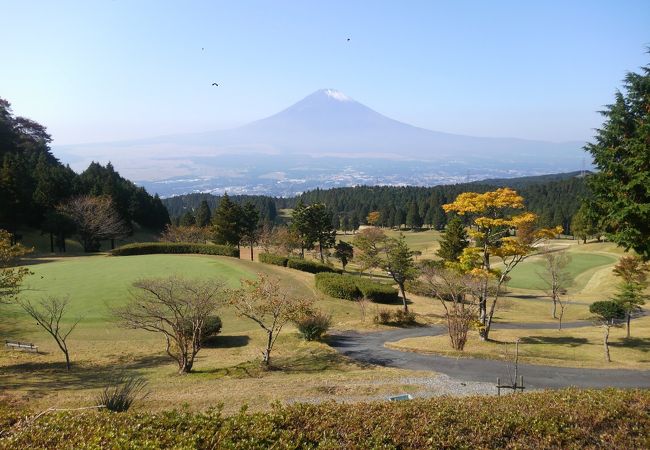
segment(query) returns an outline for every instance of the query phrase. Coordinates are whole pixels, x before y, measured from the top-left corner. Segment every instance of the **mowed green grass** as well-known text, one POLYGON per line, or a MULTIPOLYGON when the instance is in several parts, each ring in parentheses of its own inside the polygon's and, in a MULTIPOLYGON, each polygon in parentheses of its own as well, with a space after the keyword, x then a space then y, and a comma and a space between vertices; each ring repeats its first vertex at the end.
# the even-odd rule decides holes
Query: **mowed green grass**
MULTIPOLYGON (((594 253, 586 253, 574 251, 569 251, 571 259, 565 270, 573 281, 569 287, 573 290, 581 290, 589 280, 589 277, 579 277, 583 274, 588 271, 613 264, 618 260, 614 255, 594 253)), ((548 287, 544 282, 540 275, 545 273, 544 267, 545 267, 544 261, 539 257, 535 257, 519 264, 511 273, 512 280, 508 283, 509 287, 524 289, 544 290, 548 287)))
POLYGON ((33 301, 45 296, 68 296, 70 303, 69 315, 83 317, 83 322, 87 323, 105 320, 110 308, 122 305, 130 298, 129 292, 134 281, 138 279, 176 275, 193 278, 224 280, 229 287, 235 287, 241 278, 250 278, 254 276, 254 271, 242 265, 240 261, 210 256, 196 255, 151 255, 120 257, 99 255, 79 257, 65 258, 30 266, 33 273, 26 281, 24 297, 33 301))

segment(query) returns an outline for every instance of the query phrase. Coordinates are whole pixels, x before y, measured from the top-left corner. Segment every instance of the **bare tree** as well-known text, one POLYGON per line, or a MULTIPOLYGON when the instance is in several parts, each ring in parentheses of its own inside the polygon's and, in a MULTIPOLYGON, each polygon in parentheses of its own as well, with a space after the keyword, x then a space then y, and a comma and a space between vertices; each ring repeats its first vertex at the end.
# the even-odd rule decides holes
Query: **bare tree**
POLYGON ((295 320, 305 313, 312 304, 311 300, 290 296, 280 286, 279 279, 270 277, 260 272, 256 280, 241 280, 242 287, 232 292, 230 302, 240 315, 248 318, 255 322, 265 331, 267 336, 265 348, 262 353, 264 366, 269 367, 271 362, 271 352, 276 341, 284 326, 287 322, 295 320))
POLYGON ((542 272, 537 273, 546 285, 546 291, 551 298, 553 303, 552 315, 554 319, 557 319, 557 309, 559 300, 561 296, 566 294, 568 287, 572 280, 567 268, 571 258, 565 250, 555 250, 546 245, 542 247, 540 252, 543 258, 544 264, 544 268, 542 272))
POLYGON ((67 339, 72 332, 76 327, 81 319, 77 319, 66 329, 63 328, 61 322, 68 306, 69 302, 68 298, 52 297, 43 298, 36 306, 29 301, 20 300, 19 303, 26 313, 36 320, 37 324, 41 327, 53 337, 57 345, 63 353, 65 357, 67 370, 71 370, 71 365, 68 346, 67 345, 67 339))
POLYGON ((163 334, 166 341, 166 353, 177 362, 179 374, 189 373, 193 366, 196 355, 201 348, 202 335, 206 321, 216 310, 224 293, 224 282, 209 280, 190 280, 175 276, 164 278, 138 280, 133 285, 135 289, 131 294, 131 301, 125 306, 113 311, 126 328, 137 329, 163 334))
POLYGON ((119 215, 110 197, 104 196, 100 197, 90 196, 87 195, 74 198, 59 206, 58 210, 62 213, 70 218, 75 224, 77 233, 84 248, 84 252, 91 252, 99 250, 100 241, 108 239, 113 240, 127 235, 129 230, 126 224, 119 215))
POLYGON ((562 330, 562 322, 565 311, 567 307, 571 302, 571 299, 568 297, 558 297, 557 300, 557 306, 559 306, 558 323, 558 330, 562 330))
POLYGON ((422 277, 427 284, 431 295, 439 300, 445 311, 445 317, 447 321, 448 331, 452 347, 456 350, 463 350, 467 340, 468 332, 478 319, 478 297, 481 287, 481 280, 469 274, 462 273, 454 269, 441 267, 433 265, 426 265, 422 270, 422 277))
POLYGON ((211 239, 212 233, 208 227, 200 227, 195 225, 185 226, 168 225, 161 234, 159 240, 162 242, 183 242, 200 243, 204 244, 211 239))

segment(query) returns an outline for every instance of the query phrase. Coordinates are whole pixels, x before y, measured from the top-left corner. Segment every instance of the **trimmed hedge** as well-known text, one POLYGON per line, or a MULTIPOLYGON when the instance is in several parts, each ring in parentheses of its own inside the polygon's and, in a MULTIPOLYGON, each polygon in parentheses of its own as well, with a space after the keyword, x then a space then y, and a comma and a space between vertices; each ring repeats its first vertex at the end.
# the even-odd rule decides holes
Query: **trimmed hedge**
POLYGON ((352 276, 341 275, 333 273, 320 273, 315 276, 315 285, 318 290, 332 297, 350 300, 355 300, 362 297, 362 293, 357 286, 355 281, 352 276))
POLYGON ((235 247, 213 244, 183 243, 155 242, 148 242, 146 243, 135 243, 122 246, 115 249, 110 252, 113 256, 125 256, 155 254, 196 254, 215 255, 233 257, 239 258, 240 251, 235 247))
POLYGON ((249 413, 243 408, 236 414, 228 417, 215 408, 202 413, 186 410, 151 413, 131 411, 123 413, 93 411, 54 412, 39 416, 33 423, 26 419, 35 417, 36 412, 25 411, 7 404, 0 406, 0 448, 149 448, 202 449, 225 448, 272 448, 281 449, 312 448, 377 448, 396 449, 459 448, 579 449, 610 448, 650 448, 650 391, 609 389, 599 390, 564 389, 556 391, 542 391, 487 398, 483 396, 457 397, 443 397, 391 403, 387 401, 351 404, 330 402, 315 404, 276 405, 267 412, 249 413))
POLYGON ((397 289, 390 285, 377 282, 364 278, 359 277, 357 280, 357 285, 363 296, 374 302, 390 304, 400 302, 399 294, 397 289))
POLYGON ((269 264, 286 267, 287 266, 288 258, 283 256, 269 253, 260 253, 258 256, 259 262, 269 264))
POLYGON ((400 301, 397 289, 389 285, 377 282, 364 278, 356 276, 335 274, 318 274, 316 277, 316 288, 322 292, 333 297, 351 300, 355 300, 364 296, 371 301, 378 303, 397 303, 400 301))
POLYGON ((287 267, 298 270, 315 274, 325 272, 341 273, 342 271, 334 268, 322 263, 315 261, 308 260, 300 258, 288 258, 287 267))

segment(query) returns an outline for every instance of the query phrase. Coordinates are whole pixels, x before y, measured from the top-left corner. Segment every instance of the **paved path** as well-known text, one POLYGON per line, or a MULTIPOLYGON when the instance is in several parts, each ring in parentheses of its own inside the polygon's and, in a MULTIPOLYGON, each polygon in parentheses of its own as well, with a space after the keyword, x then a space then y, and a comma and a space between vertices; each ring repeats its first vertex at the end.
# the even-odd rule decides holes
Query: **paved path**
MULTIPOLYGON (((398 341, 405 338, 440 335, 447 332, 443 326, 435 325, 426 327, 400 329, 380 332, 362 333, 351 331, 333 333, 328 343, 341 353, 359 362, 413 370, 428 370, 438 372, 463 381, 495 382, 498 376, 504 382, 510 380, 509 370, 513 370, 503 361, 469 358, 457 358, 417 353, 386 348, 385 343, 398 341)), ((523 364, 519 364, 519 374, 523 375, 525 386, 532 389, 557 388, 572 386, 589 387, 650 388, 650 370, 645 371, 621 369, 589 369, 523 364)), ((493 324, 493 328, 531 329, 556 328, 556 323, 529 323, 527 324, 493 324)), ((567 328, 572 327, 593 326, 588 322, 572 322, 563 325, 567 328)))

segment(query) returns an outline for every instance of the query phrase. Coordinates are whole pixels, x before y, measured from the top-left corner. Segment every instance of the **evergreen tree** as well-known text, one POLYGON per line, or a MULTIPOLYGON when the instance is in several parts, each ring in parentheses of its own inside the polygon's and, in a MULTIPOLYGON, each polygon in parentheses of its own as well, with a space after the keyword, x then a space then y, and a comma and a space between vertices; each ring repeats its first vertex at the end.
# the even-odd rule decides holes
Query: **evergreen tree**
POLYGON ((214 242, 218 244, 227 245, 239 246, 242 235, 242 230, 241 223, 242 215, 241 208, 231 201, 226 192, 221 199, 220 203, 213 216, 214 234, 214 242))
POLYGON ((404 312, 408 311, 407 299, 405 293, 405 282, 418 278, 418 272, 413 257, 413 253, 407 245, 404 236, 400 235, 399 239, 389 239, 386 241, 385 250, 386 257, 384 263, 384 268, 391 276, 399 288, 402 295, 404 312))
POLYGON ((627 249, 633 249, 646 260, 650 260, 650 150, 649 146, 650 138, 650 64, 642 68, 642 73, 628 73, 624 81, 623 92, 616 92, 614 104, 609 105, 602 113, 605 118, 602 128, 598 129, 593 143, 588 144, 585 149, 591 153, 598 172, 589 177, 589 184, 594 198, 589 204, 591 209, 599 218, 605 230, 614 242, 627 249))
POLYGON ((195 216, 192 212, 188 211, 180 217, 180 225, 183 226, 192 226, 196 225, 196 220, 195 216))
POLYGON ((208 226, 211 222, 212 216, 210 208, 206 200, 202 200, 196 212, 196 224, 200 227, 204 227, 208 226))
POLYGON ((419 209, 415 201, 410 203, 408 211, 405 222, 408 227, 412 229, 418 229, 422 227, 422 219, 419 213, 419 209))
POLYGON ((592 212, 585 203, 583 204, 574 215, 571 221, 571 234, 586 243, 587 239, 595 235, 599 235, 597 224, 592 212))
POLYGON ((462 221, 458 216, 454 216, 448 223, 444 234, 440 243, 440 248, 436 254, 445 261, 456 262, 465 248, 469 246, 468 236, 462 221))
POLYGON ((353 259, 354 253, 353 247, 350 243, 340 240, 335 246, 334 257, 341 261, 342 266, 344 271, 349 261, 353 259))
POLYGON ((247 202, 242 209, 241 219, 242 235, 243 240, 250 246, 250 256, 252 262, 254 259, 254 246, 257 241, 258 236, 260 215, 253 203, 247 202))
POLYGON ((332 224, 332 215, 323 203, 317 203, 306 207, 307 226, 311 235, 309 239, 313 242, 318 244, 321 262, 324 262, 324 251, 334 246, 336 235, 336 230, 332 224))

